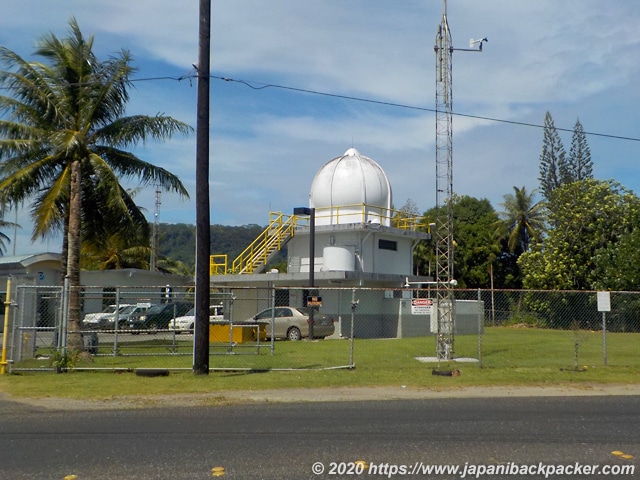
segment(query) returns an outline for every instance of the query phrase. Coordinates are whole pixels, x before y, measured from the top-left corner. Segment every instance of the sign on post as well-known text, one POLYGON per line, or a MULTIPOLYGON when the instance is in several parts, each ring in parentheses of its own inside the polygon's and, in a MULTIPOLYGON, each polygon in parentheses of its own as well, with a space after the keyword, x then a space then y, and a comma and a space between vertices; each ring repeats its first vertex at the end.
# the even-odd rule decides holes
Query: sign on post
POLYGON ((603 360, 605 367, 607 364, 607 353, 606 349, 607 345, 606 338, 606 312, 611 312, 611 305, 610 292, 606 291, 597 291, 597 297, 598 311, 602 313, 602 323, 603 345, 603 360))
POLYGON ((597 303, 599 312, 611 312, 611 307, 610 292, 608 291, 597 291, 597 303))
POLYGON ((307 306, 312 307, 322 307, 322 298, 319 296, 310 296, 308 297, 307 298, 307 306))
POLYGON ((412 300, 411 309, 411 313, 414 315, 431 315, 433 310, 433 299, 417 298, 412 300))

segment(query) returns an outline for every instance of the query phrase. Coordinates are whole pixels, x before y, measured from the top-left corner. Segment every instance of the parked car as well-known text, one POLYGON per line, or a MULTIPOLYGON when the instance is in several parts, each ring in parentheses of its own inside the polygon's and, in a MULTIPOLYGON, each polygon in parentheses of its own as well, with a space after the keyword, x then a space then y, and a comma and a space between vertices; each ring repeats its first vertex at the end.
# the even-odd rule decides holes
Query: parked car
POLYGON ((145 312, 131 316, 128 321, 128 327, 133 330, 152 329, 167 329, 170 322, 174 318, 185 315, 194 305, 187 302, 172 302, 170 303, 153 305, 145 312))
MULTIPOLYGON (((169 330, 174 330, 177 334, 186 331, 193 333, 195 322, 195 307, 184 315, 171 320, 170 321, 168 326, 169 330)), ((209 308, 210 317, 209 318, 210 322, 224 320, 223 312, 224 310, 222 305, 214 305, 209 308)))
MULTIPOLYGON (((271 319, 274 317, 274 338, 285 338, 291 340, 299 340, 304 337, 308 337, 311 307, 301 307, 285 306, 283 307, 275 307, 275 317, 272 308, 267 309, 260 312, 246 322, 257 322, 266 324, 266 334, 267 338, 271 338, 271 319)), ((323 338, 332 335, 335 330, 333 319, 325 315, 315 311, 313 316, 314 318, 313 338, 323 338)))
POLYGON ((112 304, 105 308, 102 312, 92 313, 87 313, 84 317, 83 322, 85 327, 90 329, 95 328, 102 328, 102 319, 111 316, 115 317, 116 314, 121 312, 132 305, 130 304, 112 304))
POLYGON ((101 317, 98 321, 99 328, 104 329, 115 329, 115 318, 118 317, 118 329, 126 328, 131 317, 144 313, 151 307, 151 303, 138 303, 134 305, 129 305, 125 308, 120 310, 118 314, 114 313, 101 317))

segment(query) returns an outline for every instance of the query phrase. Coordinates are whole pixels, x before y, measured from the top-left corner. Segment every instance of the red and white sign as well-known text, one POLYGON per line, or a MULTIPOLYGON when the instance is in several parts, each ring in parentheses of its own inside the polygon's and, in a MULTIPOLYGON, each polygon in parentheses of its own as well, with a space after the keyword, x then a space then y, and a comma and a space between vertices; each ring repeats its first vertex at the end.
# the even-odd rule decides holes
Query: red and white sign
POLYGON ((415 298, 417 299, 412 299, 411 312, 414 315, 431 315, 433 308, 433 300, 424 298, 415 298))

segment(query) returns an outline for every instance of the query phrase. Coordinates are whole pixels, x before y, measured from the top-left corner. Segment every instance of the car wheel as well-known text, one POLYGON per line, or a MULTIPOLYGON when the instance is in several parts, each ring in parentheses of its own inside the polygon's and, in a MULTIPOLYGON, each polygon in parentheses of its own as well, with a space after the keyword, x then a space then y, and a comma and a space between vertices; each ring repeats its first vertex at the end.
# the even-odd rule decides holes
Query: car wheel
POLYGON ((291 327, 287 332, 287 338, 292 341, 297 341, 301 339, 302 338, 301 331, 296 327, 291 327))
POLYGON ((188 329, 190 333, 194 333, 194 324, 192 324, 188 327, 190 328, 188 329))

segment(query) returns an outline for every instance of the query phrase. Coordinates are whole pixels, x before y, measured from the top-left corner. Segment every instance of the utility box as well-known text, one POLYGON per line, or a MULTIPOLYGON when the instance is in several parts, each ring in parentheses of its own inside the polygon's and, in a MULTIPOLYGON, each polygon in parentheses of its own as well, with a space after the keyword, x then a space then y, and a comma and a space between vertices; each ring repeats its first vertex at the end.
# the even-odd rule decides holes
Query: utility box
POLYGON ((257 342, 259 336, 259 341, 266 341, 266 325, 263 323, 246 323, 238 324, 227 321, 210 322, 209 331, 209 343, 234 343, 236 344, 252 342, 257 342))

